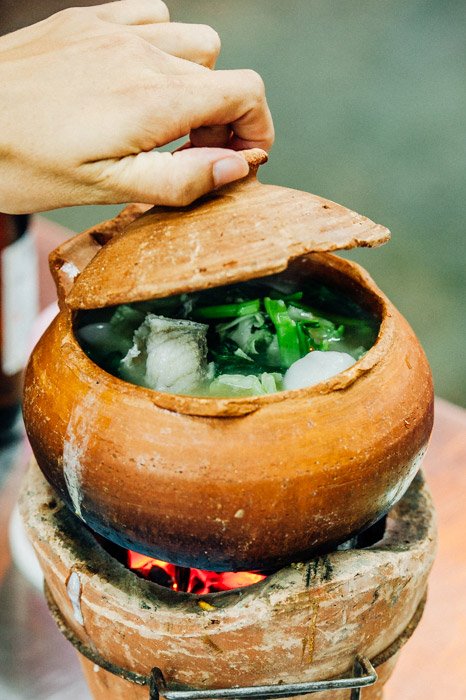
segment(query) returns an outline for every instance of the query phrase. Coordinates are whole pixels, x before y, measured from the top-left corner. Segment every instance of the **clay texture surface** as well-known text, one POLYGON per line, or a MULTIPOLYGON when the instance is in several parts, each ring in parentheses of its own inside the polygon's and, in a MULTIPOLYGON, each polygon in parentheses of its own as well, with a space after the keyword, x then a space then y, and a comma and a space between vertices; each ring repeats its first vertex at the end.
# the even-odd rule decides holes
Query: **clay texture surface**
MULTIPOLYGON (((260 684, 323 679, 348 673, 357 653, 374 659, 394 643, 413 617, 425 593, 428 575, 434 558, 436 535, 435 517, 429 493, 419 474, 405 496, 389 514, 383 539, 367 549, 339 551, 282 569, 259 584, 232 592, 202 596, 176 593, 139 578, 116 561, 97 544, 95 538, 67 509, 33 463, 23 486, 20 508, 27 530, 36 550, 53 598, 67 627, 90 650, 96 652, 109 663, 146 676, 155 665, 161 669, 168 683, 180 683, 200 688, 230 687, 239 684, 260 684), (67 585, 72 574, 80 579, 79 599, 71 599, 67 585), (78 603, 83 623, 77 620, 75 613, 78 603)), ((107 683, 112 676, 97 670, 92 688, 107 683)), ((145 696, 133 687, 134 698, 145 696)))

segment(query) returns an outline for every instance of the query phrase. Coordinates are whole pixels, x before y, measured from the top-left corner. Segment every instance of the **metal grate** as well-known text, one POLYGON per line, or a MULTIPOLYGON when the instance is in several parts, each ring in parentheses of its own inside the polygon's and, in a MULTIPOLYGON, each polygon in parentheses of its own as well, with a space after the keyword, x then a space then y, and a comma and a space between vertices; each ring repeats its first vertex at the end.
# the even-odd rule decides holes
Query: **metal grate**
POLYGON ((239 700, 245 699, 264 700, 275 698, 286 698, 326 691, 351 689, 351 700, 361 700, 361 688, 373 685, 377 680, 377 674, 371 663, 366 657, 358 656, 355 660, 353 667, 353 677, 347 678, 289 684, 281 684, 232 688, 201 690, 171 689, 167 686, 161 670, 155 667, 152 671, 150 685, 150 700, 160 700, 161 695, 166 700, 207 700, 218 699, 239 700))

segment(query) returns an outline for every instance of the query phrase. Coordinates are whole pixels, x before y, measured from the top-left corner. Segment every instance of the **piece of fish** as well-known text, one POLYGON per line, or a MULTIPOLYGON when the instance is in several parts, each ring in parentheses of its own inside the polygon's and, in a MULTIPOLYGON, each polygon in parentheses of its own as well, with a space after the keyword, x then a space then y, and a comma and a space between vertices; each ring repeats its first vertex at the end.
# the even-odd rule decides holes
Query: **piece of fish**
POLYGON ((133 344, 121 363, 119 375, 124 379, 155 390, 176 393, 190 393, 200 389, 207 375, 207 345, 206 338, 208 325, 187 320, 172 319, 149 313, 142 324, 134 333, 133 344))

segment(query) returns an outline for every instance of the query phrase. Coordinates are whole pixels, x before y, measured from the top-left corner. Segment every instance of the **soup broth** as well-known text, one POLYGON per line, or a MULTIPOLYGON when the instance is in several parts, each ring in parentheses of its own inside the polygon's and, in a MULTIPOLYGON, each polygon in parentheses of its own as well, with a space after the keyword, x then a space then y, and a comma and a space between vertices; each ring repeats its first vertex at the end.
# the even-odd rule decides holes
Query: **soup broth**
POLYGON ((313 385, 348 368, 364 355, 375 342, 380 324, 378 318, 341 292, 316 281, 288 279, 284 274, 198 292, 79 313, 76 320, 76 334, 83 349, 92 360, 106 371, 126 381, 160 391, 201 396, 236 397, 266 394, 313 385))

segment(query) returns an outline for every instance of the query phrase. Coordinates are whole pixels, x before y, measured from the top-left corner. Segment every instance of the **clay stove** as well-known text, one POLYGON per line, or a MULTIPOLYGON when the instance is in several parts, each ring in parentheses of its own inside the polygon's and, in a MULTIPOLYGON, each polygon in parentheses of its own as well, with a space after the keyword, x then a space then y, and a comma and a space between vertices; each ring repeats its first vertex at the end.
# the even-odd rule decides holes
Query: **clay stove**
POLYGON ((435 545, 435 520, 431 500, 421 474, 417 476, 404 498, 391 510, 385 522, 336 551, 281 569, 255 585, 223 593, 198 595, 175 592, 137 576, 101 546, 92 532, 64 506, 42 475, 36 464, 32 464, 23 488, 20 507, 23 518, 45 574, 47 600, 60 629, 76 648, 94 699, 140 700, 161 695, 170 700, 191 700, 222 697, 286 697, 302 695, 311 688, 319 700, 353 700, 361 696, 354 686, 367 687, 362 694, 363 700, 382 700, 384 684, 392 672, 400 649, 418 624, 425 600, 427 579, 433 560, 435 545), (249 686, 267 686, 254 693, 249 686), (379 679, 374 686, 373 666, 379 679))
POLYGON ((129 207, 117 218, 76 236, 51 254, 51 266, 59 294, 60 313, 36 346, 27 370, 24 401, 25 424, 37 462, 32 464, 22 493, 22 515, 44 571, 48 603, 61 629, 78 651, 95 700, 159 698, 171 700, 254 697, 299 697, 309 692, 324 700, 358 700, 380 700, 398 653, 420 618, 435 547, 435 526, 431 499, 418 472, 432 426, 433 390, 428 362, 410 326, 361 267, 330 254, 332 250, 384 244, 390 234, 385 228, 341 206, 311 194, 260 184, 254 176, 267 155, 257 150, 246 152, 252 171, 247 179, 216 191, 185 209, 129 207), (314 278, 340 290, 380 319, 377 342, 351 368, 315 386, 263 396, 219 398, 170 394, 132 385, 108 374, 85 355, 77 340, 74 323, 80 312, 215 287, 284 272, 297 280, 314 278), (262 581, 235 590, 199 595, 171 590, 141 577, 123 565, 102 538, 179 566, 214 569, 224 575, 236 570, 273 568, 262 581), (338 544, 367 529, 355 539, 338 544))

